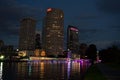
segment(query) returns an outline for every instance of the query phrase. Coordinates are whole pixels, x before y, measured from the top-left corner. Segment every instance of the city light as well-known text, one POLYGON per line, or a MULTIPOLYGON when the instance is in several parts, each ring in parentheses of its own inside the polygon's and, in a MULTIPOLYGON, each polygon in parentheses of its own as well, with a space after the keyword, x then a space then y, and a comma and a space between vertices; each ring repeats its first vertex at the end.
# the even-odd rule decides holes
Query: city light
POLYGON ((18 55, 22 57, 25 57, 26 55, 26 51, 19 51, 18 55))
POLYGON ((1 55, 0 58, 1 60, 4 59, 4 55, 1 55))
POLYGON ((48 8, 47 11, 48 12, 52 11, 52 9, 50 8, 48 8))

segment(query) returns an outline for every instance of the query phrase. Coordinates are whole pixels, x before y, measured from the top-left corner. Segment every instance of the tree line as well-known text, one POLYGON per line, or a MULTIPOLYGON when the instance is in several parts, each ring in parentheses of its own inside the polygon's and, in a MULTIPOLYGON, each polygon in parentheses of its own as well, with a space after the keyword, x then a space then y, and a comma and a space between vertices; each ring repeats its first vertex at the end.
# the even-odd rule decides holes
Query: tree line
POLYGON ((119 46, 113 45, 112 46, 105 49, 99 50, 99 53, 96 52, 98 51, 96 45, 94 44, 90 44, 88 47, 87 44, 83 43, 81 43, 80 46, 80 51, 79 51, 81 55, 81 58, 87 58, 91 60, 92 62, 96 60, 97 59, 97 55, 99 55, 99 58, 102 62, 107 63, 120 63, 120 48, 117 47, 119 46))

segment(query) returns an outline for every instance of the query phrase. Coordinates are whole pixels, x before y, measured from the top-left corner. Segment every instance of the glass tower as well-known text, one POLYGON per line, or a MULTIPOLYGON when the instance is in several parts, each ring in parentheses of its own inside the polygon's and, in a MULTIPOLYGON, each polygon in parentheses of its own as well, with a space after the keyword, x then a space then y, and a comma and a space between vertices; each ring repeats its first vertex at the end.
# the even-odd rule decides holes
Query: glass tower
POLYGON ((73 26, 69 25, 67 29, 67 49, 71 50, 72 53, 78 53, 79 49, 79 32, 78 28, 73 26))

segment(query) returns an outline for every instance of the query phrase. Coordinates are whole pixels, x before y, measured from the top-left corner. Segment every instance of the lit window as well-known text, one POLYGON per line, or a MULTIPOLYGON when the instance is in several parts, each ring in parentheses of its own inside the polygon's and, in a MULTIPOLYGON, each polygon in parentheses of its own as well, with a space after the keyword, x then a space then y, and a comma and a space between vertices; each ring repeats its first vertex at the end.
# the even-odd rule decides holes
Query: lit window
POLYGON ((50 35, 47 35, 47 37, 50 37, 50 35))
POLYGON ((59 34, 58 37, 61 37, 59 34))
POLYGON ((63 18, 62 13, 60 17, 62 18, 62 16, 63 18))
POLYGON ((75 33, 78 34, 78 32, 75 33))
POLYGON ((55 24, 52 24, 52 26, 55 26, 55 24))
POLYGON ((54 21, 54 23, 57 23, 57 21, 54 21))

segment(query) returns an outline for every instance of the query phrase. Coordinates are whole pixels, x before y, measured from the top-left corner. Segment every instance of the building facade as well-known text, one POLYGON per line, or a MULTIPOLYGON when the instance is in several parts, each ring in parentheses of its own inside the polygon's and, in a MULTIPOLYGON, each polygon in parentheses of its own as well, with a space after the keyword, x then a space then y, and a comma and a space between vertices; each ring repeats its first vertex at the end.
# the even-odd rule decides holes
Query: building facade
POLYGON ((20 28, 19 41, 19 50, 23 50, 21 51, 26 50, 30 51, 28 50, 34 50, 35 48, 35 31, 36 27, 35 29, 36 25, 36 21, 34 19, 30 18, 25 18, 21 20, 20 28))
POLYGON ((54 55, 54 56, 62 54, 64 46, 64 14, 62 10, 53 8, 48 8, 47 11, 47 13, 45 17, 43 23, 44 21, 43 26, 43 42, 42 40, 43 44, 43 48, 45 49, 46 53, 49 57, 49 55, 54 55))
POLYGON ((4 47, 4 41, 2 40, 0 40, 0 49, 3 45, 4 47))
POLYGON ((2 47, 4 46, 4 41, 2 40, 0 40, 0 55, 2 51, 2 47))
POLYGON ((73 26, 69 25, 67 29, 67 50, 68 48, 71 52, 73 55, 73 53, 78 54, 79 50, 79 32, 78 28, 73 26))

